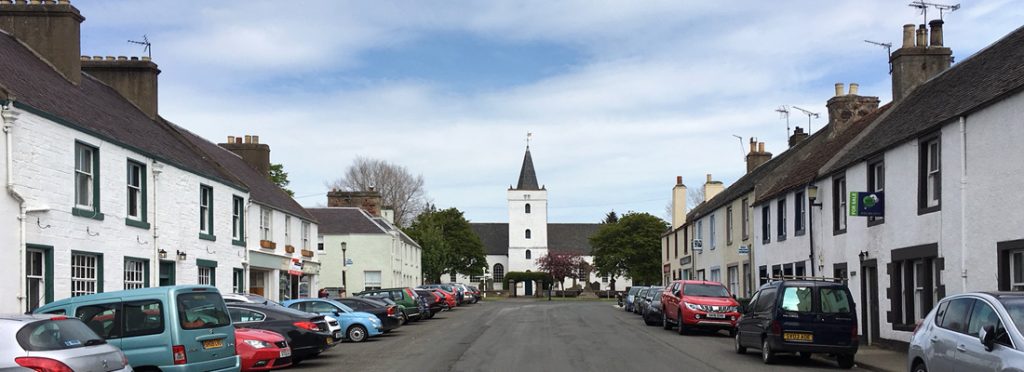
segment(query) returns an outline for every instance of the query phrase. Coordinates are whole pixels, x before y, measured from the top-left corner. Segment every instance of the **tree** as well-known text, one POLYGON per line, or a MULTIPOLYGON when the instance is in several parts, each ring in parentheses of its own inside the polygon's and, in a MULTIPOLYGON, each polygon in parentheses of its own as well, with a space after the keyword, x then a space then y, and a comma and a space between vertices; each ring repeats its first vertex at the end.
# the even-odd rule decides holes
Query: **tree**
POLYGON ((424 278, 432 282, 440 282, 442 274, 455 274, 482 275, 487 265, 485 255, 484 247, 478 236, 471 229, 462 212, 455 208, 439 210, 432 206, 428 206, 426 210, 419 214, 409 227, 402 230, 419 244, 422 250, 421 266, 424 278))
POLYGON ((424 180, 422 175, 412 175, 405 167, 382 160, 357 156, 353 162, 347 169, 342 177, 329 184, 329 188, 347 191, 365 191, 373 189, 380 192, 383 205, 394 209, 394 223, 399 226, 407 226, 425 207, 427 203, 424 188, 424 180))
POLYGON ((618 222, 619 218, 615 211, 613 210, 606 214, 606 215, 605 219, 600 223, 604 224, 609 224, 618 222))
POLYGON ((697 206, 704 202, 705 196, 703 188, 691 188, 687 190, 687 200, 688 207, 691 211, 697 206))
POLYGON ((647 213, 630 212, 622 216, 617 223, 602 225, 596 233, 590 237, 590 242, 594 252, 594 265, 599 275, 612 277, 619 276, 630 278, 637 284, 650 284, 659 283, 661 279, 661 244, 660 237, 667 230, 668 225, 664 220, 647 213))
POLYGON ((581 271, 586 270, 587 264, 581 253, 574 251, 549 251, 549 253, 537 259, 536 262, 540 270, 549 274, 560 287, 564 291, 564 283, 565 278, 575 279, 579 279, 581 271))
POLYGON ((294 192, 285 187, 291 183, 288 179, 288 173, 283 170, 283 164, 271 164, 268 176, 269 179, 291 197, 294 197, 294 192))

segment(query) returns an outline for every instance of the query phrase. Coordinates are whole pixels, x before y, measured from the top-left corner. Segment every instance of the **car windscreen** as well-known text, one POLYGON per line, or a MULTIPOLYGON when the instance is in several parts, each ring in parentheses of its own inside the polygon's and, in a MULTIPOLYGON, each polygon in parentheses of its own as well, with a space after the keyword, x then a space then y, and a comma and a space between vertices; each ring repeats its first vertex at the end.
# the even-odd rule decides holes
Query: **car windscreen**
POLYGON ((30 323, 19 330, 16 335, 16 339, 22 348, 27 351, 51 351, 69 349, 106 343, 104 339, 99 336, 78 319, 69 318, 58 320, 47 320, 30 323))
POLYGON ((636 295, 638 291, 639 293, 640 288, 638 287, 632 287, 634 288, 630 288, 629 292, 628 290, 628 295, 636 295))
POLYGON ((203 292, 182 293, 177 296, 178 317, 181 327, 186 330, 197 329, 215 328, 230 325, 231 321, 223 300, 219 294, 215 292, 203 292))
POLYGON ((660 287, 656 287, 649 290, 647 294, 647 297, 653 299, 659 297, 663 290, 664 289, 660 287))
POLYGON ((1024 298, 1016 297, 1010 298, 1000 298, 1000 300, 1003 304, 1012 321, 1021 333, 1024 334, 1024 298))
POLYGON ((821 309, 822 313, 851 313, 853 310, 853 304, 846 290, 841 287, 822 287, 819 291, 821 309))
POLYGON ((712 297, 730 297, 725 287, 720 285, 696 284, 686 284, 684 287, 684 295, 689 296, 712 297))
POLYGON ((808 312, 812 311, 812 299, 813 293, 811 287, 806 287, 794 286, 792 287, 784 287, 782 295, 782 310, 794 312, 808 312))

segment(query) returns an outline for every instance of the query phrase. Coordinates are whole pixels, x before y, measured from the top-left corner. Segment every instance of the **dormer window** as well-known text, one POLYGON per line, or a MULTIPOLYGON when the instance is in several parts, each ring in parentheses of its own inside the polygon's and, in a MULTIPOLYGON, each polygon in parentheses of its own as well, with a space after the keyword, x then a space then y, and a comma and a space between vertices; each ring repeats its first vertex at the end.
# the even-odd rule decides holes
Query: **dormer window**
POLYGON ((531 239, 532 234, 530 229, 526 229, 525 232, 525 238, 527 239, 531 239))
POLYGON ((528 202, 526 205, 525 203, 525 213, 530 214, 531 212, 531 206, 528 202))

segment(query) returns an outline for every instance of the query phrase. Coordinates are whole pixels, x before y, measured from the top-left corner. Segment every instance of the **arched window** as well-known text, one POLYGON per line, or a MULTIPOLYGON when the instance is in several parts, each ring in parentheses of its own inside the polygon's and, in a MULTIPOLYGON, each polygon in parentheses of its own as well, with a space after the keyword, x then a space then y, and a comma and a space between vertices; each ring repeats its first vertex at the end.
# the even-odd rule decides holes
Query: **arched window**
POLYGON ((526 205, 525 203, 525 213, 529 214, 530 212, 531 214, 531 206, 528 202, 526 205))
POLYGON ((525 254, 525 258, 527 259, 531 259, 532 257, 532 255, 531 250, 526 250, 525 254))
POLYGON ((526 229, 525 232, 525 238, 527 239, 531 239, 531 231, 530 229, 526 229))
POLYGON ((504 267, 503 265, 499 263, 500 264, 495 264, 493 267, 493 278, 495 282, 503 282, 504 276, 504 267))

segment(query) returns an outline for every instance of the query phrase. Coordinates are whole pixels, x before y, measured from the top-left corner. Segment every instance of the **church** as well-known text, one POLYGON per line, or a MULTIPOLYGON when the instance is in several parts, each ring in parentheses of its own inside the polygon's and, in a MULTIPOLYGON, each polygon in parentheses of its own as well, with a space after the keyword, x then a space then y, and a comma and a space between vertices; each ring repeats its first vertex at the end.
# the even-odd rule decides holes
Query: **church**
MULTIPOLYGON (((504 288, 504 275, 509 272, 538 272, 537 259, 551 252, 570 251, 581 253, 588 264, 593 264, 594 259, 589 239, 600 227, 600 223, 548 223, 548 190, 539 184, 530 150, 527 146, 516 187, 510 186, 507 192, 508 223, 471 223, 471 228, 479 237, 484 246, 488 265, 483 276, 453 276, 452 280, 462 283, 479 285, 484 278, 489 278, 488 285, 479 287, 484 290, 504 291, 512 288, 504 288)), ((576 283, 581 287, 586 286, 600 290, 623 289, 631 285, 631 280, 621 277, 599 277, 592 271, 586 281, 566 279, 563 288, 571 289, 576 283)), ((523 296, 533 295, 542 289, 531 283, 517 283, 516 294, 523 296)))

